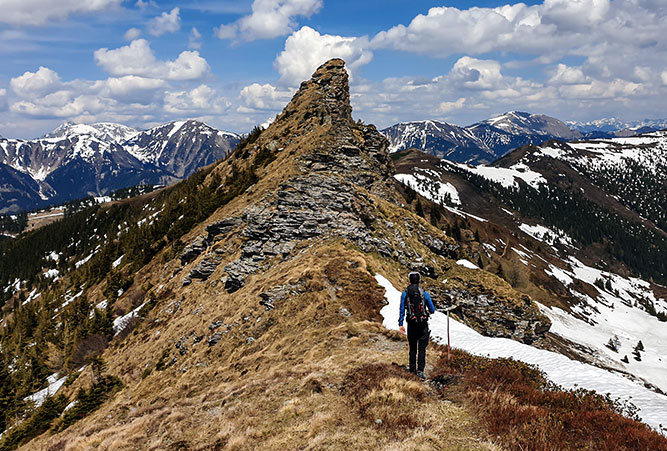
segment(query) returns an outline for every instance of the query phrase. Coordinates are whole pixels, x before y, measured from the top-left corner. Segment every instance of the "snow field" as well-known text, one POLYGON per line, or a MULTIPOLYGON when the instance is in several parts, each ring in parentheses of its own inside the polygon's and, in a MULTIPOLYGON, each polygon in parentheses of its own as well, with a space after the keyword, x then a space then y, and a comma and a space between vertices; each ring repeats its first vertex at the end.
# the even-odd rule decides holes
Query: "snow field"
MULTIPOLYGON (((485 337, 472 329, 450 318, 450 333, 452 346, 473 354, 495 358, 511 358, 535 365, 546 374, 550 380, 566 389, 582 388, 604 394, 609 393, 611 397, 629 401, 638 407, 639 415, 646 424, 659 431, 665 432, 662 426, 667 424, 667 397, 646 388, 641 384, 630 380, 620 375, 594 366, 571 360, 563 355, 539 349, 505 338, 485 337)), ((383 325, 392 330, 398 330, 398 322, 401 293, 383 276, 376 274, 375 279, 385 290, 385 297, 389 303, 379 311, 383 317, 383 325)), ((447 315, 438 311, 430 317, 431 338, 439 343, 445 344, 447 339, 447 315)))
POLYGON ((557 308, 550 308, 540 305, 541 312, 549 317, 552 322, 551 332, 588 347, 594 351, 594 357, 605 365, 641 378, 667 393, 667 325, 645 311, 637 304, 637 300, 641 299, 652 303, 657 311, 667 311, 667 301, 656 298, 648 282, 635 278, 625 278, 616 274, 599 270, 585 265, 574 257, 569 258, 570 271, 552 265, 545 272, 559 280, 581 302, 571 309, 578 317, 557 308), (596 280, 610 286, 612 290, 596 287, 600 294, 595 299, 574 289, 575 279, 594 285, 596 280), (636 361, 632 354, 640 339, 645 349, 640 352, 641 361, 636 361), (616 353, 605 345, 613 338, 619 343, 616 353), (622 362, 623 356, 628 356, 629 363, 622 362))

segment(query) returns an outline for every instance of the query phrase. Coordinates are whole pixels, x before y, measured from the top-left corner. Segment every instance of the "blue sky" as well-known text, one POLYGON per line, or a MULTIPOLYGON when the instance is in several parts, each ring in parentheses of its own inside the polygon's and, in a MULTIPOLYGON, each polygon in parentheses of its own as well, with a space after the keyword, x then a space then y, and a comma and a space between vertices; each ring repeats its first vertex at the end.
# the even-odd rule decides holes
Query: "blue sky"
POLYGON ((350 73, 354 116, 383 128, 399 121, 434 119, 465 125, 514 109, 552 115, 563 120, 591 120, 613 116, 625 120, 666 117, 667 79, 667 3, 663 0, 545 0, 519 3, 503 1, 307 0, 190 1, 130 0, 2 0, 0 23, 0 135, 27 138, 43 135, 65 120, 84 123, 113 121, 144 129, 174 119, 197 118, 223 130, 243 132, 274 117, 319 64, 332 57, 345 58, 350 73))

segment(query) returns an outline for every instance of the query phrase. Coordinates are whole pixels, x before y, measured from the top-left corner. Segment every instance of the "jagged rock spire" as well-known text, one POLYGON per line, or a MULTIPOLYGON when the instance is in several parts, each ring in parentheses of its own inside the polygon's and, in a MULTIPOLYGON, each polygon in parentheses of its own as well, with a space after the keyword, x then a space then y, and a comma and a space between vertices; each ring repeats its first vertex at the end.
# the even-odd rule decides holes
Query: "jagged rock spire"
POLYGON ((324 63, 316 70, 311 79, 302 83, 297 93, 283 111, 282 116, 291 116, 296 113, 303 114, 303 120, 315 119, 322 125, 338 123, 348 123, 352 121, 348 76, 344 60, 336 58, 324 63))

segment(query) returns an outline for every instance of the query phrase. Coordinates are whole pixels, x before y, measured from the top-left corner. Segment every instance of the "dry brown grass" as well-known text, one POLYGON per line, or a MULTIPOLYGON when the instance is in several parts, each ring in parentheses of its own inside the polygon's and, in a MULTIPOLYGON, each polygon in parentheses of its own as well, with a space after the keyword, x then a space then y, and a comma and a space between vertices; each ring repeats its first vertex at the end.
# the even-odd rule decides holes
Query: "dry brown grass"
POLYGON ((121 376, 126 387, 102 408, 61 433, 29 443, 25 449, 101 450, 152 449, 210 450, 215 449, 498 449, 486 440, 481 428, 465 409, 440 398, 425 385, 388 362, 407 360, 407 346, 403 338, 387 331, 375 320, 384 294, 367 269, 367 260, 361 253, 335 243, 310 250, 262 274, 248 278, 246 287, 230 295, 209 283, 196 282, 185 290, 174 290, 171 298, 161 299, 153 310, 122 343, 111 347, 106 353, 110 373, 121 376), (219 318, 228 324, 237 322, 215 347, 208 347, 205 339, 195 345, 188 342, 189 352, 182 357, 173 346, 178 339, 192 332, 209 335, 208 325, 219 318), (260 291, 285 283, 302 283, 307 291, 280 302, 269 313, 258 304, 260 291), (173 365, 142 378, 146 364, 154 366, 164 349, 179 360, 173 365), (362 413, 356 405, 359 386, 352 383, 354 375, 368 375, 371 367, 374 381, 359 399, 366 407, 362 413), (349 317, 340 313, 343 307, 354 314, 349 317), (175 309, 172 302, 181 300, 180 307, 175 309), (248 336, 255 338, 254 343, 245 343, 248 336))

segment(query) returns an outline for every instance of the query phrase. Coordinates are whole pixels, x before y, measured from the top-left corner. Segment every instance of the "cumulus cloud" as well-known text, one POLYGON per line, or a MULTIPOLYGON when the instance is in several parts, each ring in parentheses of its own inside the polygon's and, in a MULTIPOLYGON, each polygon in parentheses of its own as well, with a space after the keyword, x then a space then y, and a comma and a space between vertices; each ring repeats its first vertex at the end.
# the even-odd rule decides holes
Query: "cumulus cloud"
POLYGON ((87 122, 103 120, 137 121, 146 122, 158 119, 163 121, 170 117, 196 116, 210 114, 221 114, 231 107, 229 101, 216 93, 214 89, 202 84, 190 89, 174 89, 167 80, 131 75, 112 77, 102 80, 80 80, 62 81, 59 75, 53 70, 43 67, 34 73, 28 72, 11 80, 10 85, 17 98, 9 107, 10 111, 18 115, 40 119, 57 118, 87 122))
POLYGON ((463 108, 467 98, 462 97, 454 102, 441 102, 439 106, 439 111, 445 114, 463 108))
POLYGON ((150 34, 154 36, 160 36, 164 34, 178 31, 181 25, 180 10, 178 7, 174 7, 169 13, 165 12, 149 21, 148 28, 150 34))
POLYGON ((449 75, 449 79, 471 89, 485 89, 487 90, 499 88, 503 79, 501 72, 501 64, 494 60, 480 60, 467 56, 463 56, 454 65, 449 75))
POLYGON ((148 42, 143 39, 138 39, 125 46, 111 50, 103 48, 94 52, 95 61, 110 74, 116 76, 133 75, 171 80, 190 80, 202 78, 210 69, 208 64, 204 58, 200 56, 198 51, 182 51, 175 61, 161 61, 156 58, 148 42))
POLYGON ((286 40, 284 49, 276 59, 275 65, 281 76, 280 82, 294 87, 304 80, 309 79, 316 68, 329 59, 336 57, 344 59, 348 70, 353 74, 361 67, 369 63, 373 57, 373 53, 368 50, 368 37, 346 37, 334 35, 321 34, 310 27, 303 27, 294 33, 286 40))
POLYGON ((203 84, 189 91, 166 91, 164 99, 164 108, 166 112, 176 114, 186 114, 205 111, 209 114, 212 113, 219 114, 227 110, 232 105, 227 99, 217 94, 215 90, 203 84))
POLYGON ((373 46, 379 48, 390 48, 438 56, 446 56, 457 53, 482 54, 496 51, 535 54, 555 52, 561 54, 585 54, 611 46, 638 46, 654 44, 661 35, 657 31, 664 27, 667 7, 651 0, 618 0, 612 3, 608 0, 544 0, 544 3, 531 6, 520 3, 494 8, 473 8, 462 10, 452 7, 435 7, 430 9, 426 15, 417 15, 408 26, 398 25, 376 35, 372 41, 373 46))
POLYGON ((40 67, 35 73, 27 71, 22 75, 11 79, 10 85, 14 93, 23 98, 30 98, 34 96, 43 96, 57 90, 61 85, 61 80, 58 74, 54 71, 45 67, 40 67))
POLYGON ((136 39, 141 35, 141 31, 137 28, 131 28, 126 31, 124 35, 124 39, 127 41, 132 41, 136 39))
POLYGON ((222 24, 218 27, 214 28, 214 34, 220 39, 232 39, 236 37, 238 29, 236 24, 232 24, 226 25, 222 24))
POLYGON ((57 1, 49 0, 3 0, 1 6, 0 23, 5 23, 17 26, 21 26, 25 25, 34 26, 44 25, 53 20, 63 20, 73 14, 82 13, 90 13, 97 12, 112 8, 117 7, 122 3, 122 0, 61 0, 57 1))
POLYGON ((666 70, 662 72, 661 77, 661 78, 663 85, 667 86, 667 70, 666 70))
POLYGON ((579 67, 570 67, 564 64, 558 64, 556 70, 556 71, 549 81, 552 84, 558 85, 565 84, 573 84, 582 83, 586 81, 586 77, 585 77, 581 68, 579 67))
POLYGON ((289 34, 294 30, 297 25, 295 17, 310 17, 321 9, 323 0, 254 0, 252 7, 252 14, 243 17, 231 24, 224 24, 214 30, 219 39, 232 39, 239 36, 246 41, 250 41, 258 39, 269 39, 289 34))
POLYGON ((281 90, 270 84, 259 85, 257 82, 245 87, 241 90, 240 95, 246 107, 261 110, 269 109, 276 110, 282 109, 292 96, 294 92, 293 90, 281 90))

